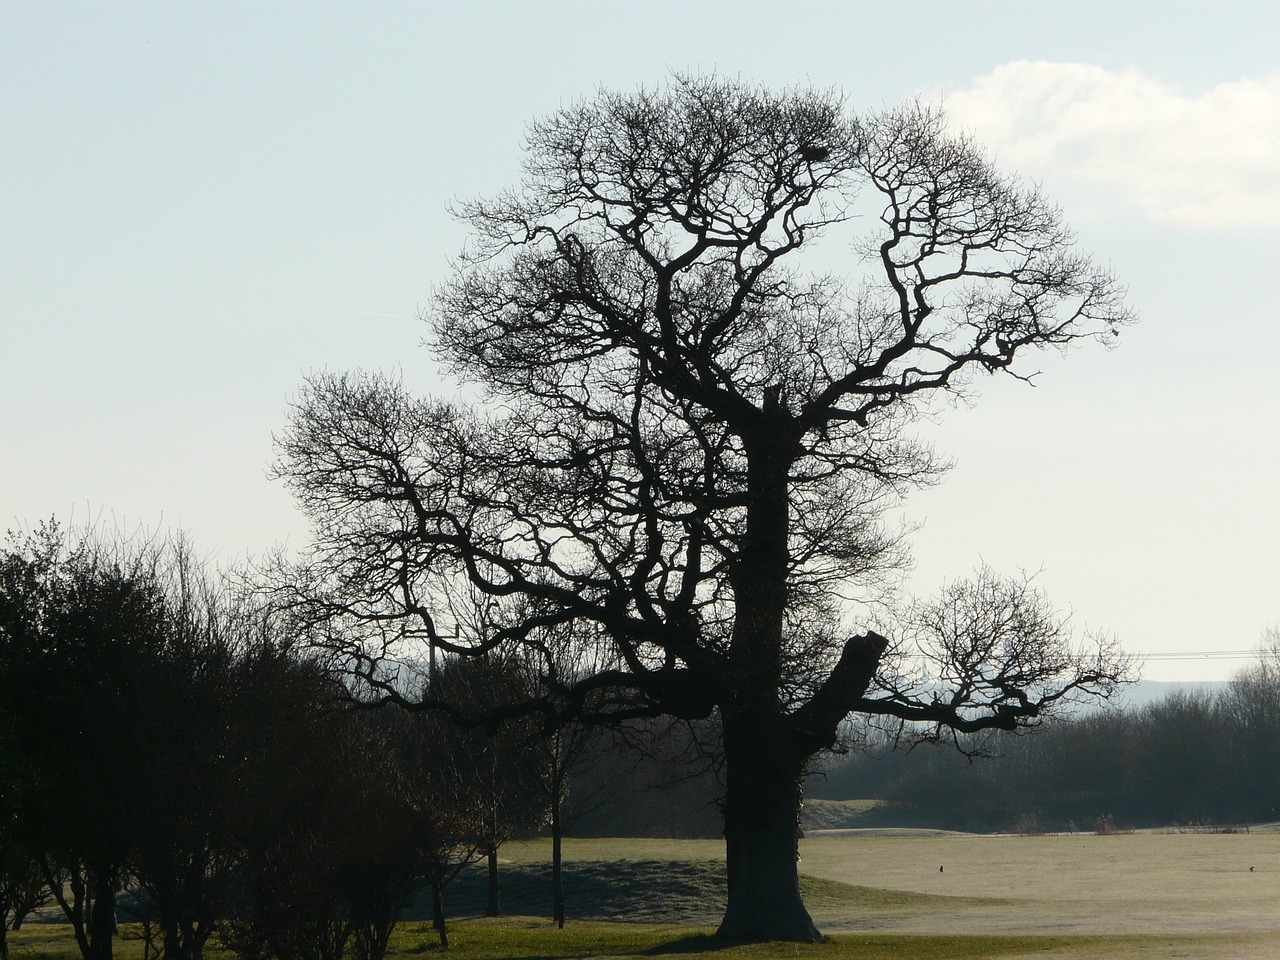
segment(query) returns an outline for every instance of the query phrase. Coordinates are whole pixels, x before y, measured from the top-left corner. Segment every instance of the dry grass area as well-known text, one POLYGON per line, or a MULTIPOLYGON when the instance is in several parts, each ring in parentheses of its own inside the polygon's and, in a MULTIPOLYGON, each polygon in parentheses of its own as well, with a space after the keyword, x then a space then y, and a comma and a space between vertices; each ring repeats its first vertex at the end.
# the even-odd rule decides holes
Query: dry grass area
MULTIPOLYGON (((820 926, 831 934, 1053 937, 1025 955, 1104 959, 1186 957, 1195 960, 1273 960, 1280 955, 1280 833, 1141 833, 1109 835, 990 836, 923 831, 872 830, 813 833, 801 843, 801 868, 807 902, 820 926)), ((701 893, 716 895, 711 878, 720 875, 724 848, 718 840, 641 840, 577 840, 566 843, 566 861, 596 875, 596 882, 631 886, 632 874, 643 873, 652 881, 663 862, 680 863, 681 883, 686 883, 692 862, 702 864, 708 878, 701 893)), ((642 919, 684 923, 711 923, 720 907, 677 895, 666 899, 670 913, 649 907, 642 919)), ((536 864, 546 857, 545 843, 536 841, 503 848, 513 867, 536 864)), ((610 919, 608 909, 590 912, 594 918, 610 919)))
MULTIPOLYGON (((844 960, 1027 960, 1032 957, 1068 960, 1273 960, 1280 955, 1280 833, 985 836, 919 831, 842 831, 813 835, 801 843, 802 886, 809 908, 833 942, 815 945, 770 944, 726 949, 707 940, 724 902, 723 847, 719 841, 647 840, 578 840, 566 842, 566 890, 571 924, 561 932, 542 919, 549 904, 548 845, 544 840, 509 844, 503 848, 504 912, 521 916, 495 921, 474 918, 484 903, 484 871, 475 868, 445 894, 454 933, 450 955, 481 960, 521 957, 612 958, 708 955, 724 960, 789 956, 844 960)), ((30 924, 14 937, 14 960, 75 960, 74 944, 64 925, 30 924)), ((403 959, 437 951, 419 905, 418 916, 402 925, 390 956, 403 959)), ((142 960, 137 940, 120 943, 120 960, 142 960)))
POLYGON ((1090 834, 1039 836, 916 835, 908 832, 898 835, 846 833, 803 840, 801 872, 818 878, 921 898, 882 909, 814 904, 815 918, 828 931, 876 930, 921 934, 1050 934, 1103 938, 1090 946, 1089 957, 1185 957, 1221 960, 1272 960, 1280 954, 1280 833, 1142 833, 1100 836, 1090 834))

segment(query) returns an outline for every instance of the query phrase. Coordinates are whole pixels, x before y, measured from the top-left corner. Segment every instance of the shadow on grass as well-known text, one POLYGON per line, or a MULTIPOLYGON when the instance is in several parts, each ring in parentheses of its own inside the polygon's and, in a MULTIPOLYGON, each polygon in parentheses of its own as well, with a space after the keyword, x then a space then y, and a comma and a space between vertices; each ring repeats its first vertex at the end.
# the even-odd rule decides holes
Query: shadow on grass
MULTIPOLYGON (((728 891, 723 862, 711 860, 643 860, 585 861, 565 865, 564 883, 567 913, 571 920, 702 926, 716 926, 721 921, 728 891)), ((838 881, 801 875, 801 894, 822 925, 823 915, 874 918, 926 910, 956 909, 970 903, 992 903, 996 901, 855 886, 838 881)), ((504 916, 547 917, 552 912, 550 866, 535 862, 501 864, 501 911, 504 916)), ((487 904, 487 872, 483 864, 466 869, 445 892, 445 911, 451 919, 484 916, 487 904)), ((426 895, 418 897, 403 915, 407 920, 426 920, 431 914, 426 895)), ((707 949, 733 946, 717 941, 707 949)))
MULTIPOLYGON (((567 913, 571 919, 651 923, 715 924, 719 922, 727 894, 723 863, 712 861, 652 860, 607 862, 589 861, 565 865, 564 884, 567 913)), ((551 909, 551 882, 549 865, 536 863, 501 864, 500 872, 502 913, 511 916, 549 916, 551 909)), ((483 864, 466 869, 445 892, 445 912, 452 917, 481 916, 487 907, 487 875, 483 864)), ((405 918, 424 919, 430 916, 429 901, 420 896, 405 913, 405 918)))
POLYGON ((712 952, 736 945, 730 941, 724 940, 713 934, 696 933, 680 937, 662 944, 650 948, 643 952, 643 956, 659 956, 669 954, 691 954, 712 952))

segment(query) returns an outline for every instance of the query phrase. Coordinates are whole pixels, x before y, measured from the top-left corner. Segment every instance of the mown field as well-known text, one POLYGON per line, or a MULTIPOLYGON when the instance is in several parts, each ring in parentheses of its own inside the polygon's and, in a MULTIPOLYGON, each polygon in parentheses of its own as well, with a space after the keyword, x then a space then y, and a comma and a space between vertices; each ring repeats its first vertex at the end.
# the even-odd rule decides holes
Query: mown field
MULTIPOLYGON (((832 942, 808 946, 778 944, 713 950, 717 958, 804 956, 832 958, 1097 958, 1101 960, 1184 957, 1199 960, 1272 960, 1280 955, 1280 833, 1148 833, 1115 835, 983 836, 892 831, 812 833, 800 846, 805 899, 832 942)), ((481 919, 485 883, 478 869, 460 878, 446 896, 452 920, 450 955, 472 958, 620 958, 705 952, 724 896, 722 846, 716 841, 646 840, 579 840, 566 843, 569 926, 561 932, 542 919, 549 903, 546 841, 515 842, 503 848, 503 905, 507 918, 481 919)), ((65 926, 30 923, 11 938, 13 959, 75 957, 65 926)), ((391 956, 410 957, 439 951, 419 906, 397 933, 391 956)), ((125 939, 116 953, 123 960, 141 957, 140 943, 125 939)))

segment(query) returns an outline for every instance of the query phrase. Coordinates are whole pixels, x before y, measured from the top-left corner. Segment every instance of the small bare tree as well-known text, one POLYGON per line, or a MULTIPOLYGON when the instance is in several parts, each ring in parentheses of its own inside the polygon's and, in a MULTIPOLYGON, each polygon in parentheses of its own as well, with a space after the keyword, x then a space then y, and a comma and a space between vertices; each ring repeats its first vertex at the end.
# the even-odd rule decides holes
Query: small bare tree
POLYGON ((8 930, 19 930, 27 917, 36 910, 54 901, 42 869, 39 857, 14 839, 0 837, 0 960, 9 960, 8 930))

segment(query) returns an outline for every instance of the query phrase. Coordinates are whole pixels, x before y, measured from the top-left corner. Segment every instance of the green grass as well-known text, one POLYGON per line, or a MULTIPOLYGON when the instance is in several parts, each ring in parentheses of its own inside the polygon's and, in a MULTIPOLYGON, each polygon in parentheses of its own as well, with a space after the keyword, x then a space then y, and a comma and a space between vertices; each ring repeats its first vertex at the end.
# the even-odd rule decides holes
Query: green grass
POLYGON ((883 806, 882 802, 868 799, 834 800, 815 799, 811 798, 804 801, 801 824, 805 830, 854 828, 866 826, 875 812, 883 806))
MULTIPOLYGON (((717 922, 726 897, 724 863, 705 860, 659 859, 633 859, 614 861, 583 860, 564 864, 565 899, 569 916, 581 920, 711 924, 717 922)), ((500 864, 501 904, 505 915, 549 916, 551 907, 550 865, 537 861, 500 864)), ((484 914, 487 903, 487 871, 482 863, 466 869, 445 892, 445 909, 450 916, 466 917, 484 914)), ((424 892, 405 914, 413 919, 429 917, 429 902, 424 892)))
MULTIPOLYGON (((833 960, 993 960, 1037 956, 1051 958, 1134 957, 1152 958, 1174 956, 1190 944, 1207 942, 1208 938, 1003 935, 930 936, 893 934, 840 934, 821 944, 763 944, 724 946, 713 940, 710 927, 572 921, 561 931, 546 921, 523 918, 473 919, 450 924, 450 950, 443 952, 429 923, 407 922, 396 930, 388 957, 398 960, 428 956, 467 958, 471 960, 638 960, 642 958, 703 956, 732 960, 748 958, 809 957, 833 960)), ((68 925, 35 923, 10 936, 12 960, 79 960, 68 925)), ((141 942, 124 938, 117 943, 116 956, 120 960, 141 960, 141 942)), ((216 949, 208 951, 209 960, 229 960, 229 956, 216 949)))
MULTIPOLYGON (((543 921, 476 919, 454 925, 448 955, 482 960, 514 960, 518 958, 563 958, 571 960, 704 956, 735 960, 742 958, 819 957, 828 960, 970 960, 1034 955, 1057 956, 1089 956, 1092 948, 1106 938, 1023 936, 838 935, 821 944, 774 943, 726 946, 714 940, 711 929, 665 925, 610 924, 597 922, 571 923, 562 931, 543 921)), ((439 951, 430 938, 434 935, 426 924, 409 924, 397 942, 397 957, 439 951)))
MULTIPOLYGON (((1272 916, 1280 889, 1280 834, 1170 835, 1019 837, 862 835, 815 837, 801 842, 802 893, 820 927, 833 935, 829 943, 813 945, 775 944, 723 947, 710 939, 724 904, 723 846, 721 841, 576 840, 566 844, 566 893, 570 925, 561 932, 545 920, 551 903, 546 841, 531 841, 503 846, 501 872, 505 919, 484 920, 485 870, 476 865, 445 892, 452 950, 441 953, 421 901, 397 931, 390 955, 393 960, 428 955, 493 960, 704 956, 710 958, 822 957, 831 960, 966 960, 979 957, 994 960, 1164 960, 1175 955, 1200 960, 1269 960, 1280 955, 1280 926, 1272 916)), ((79 960, 67 925, 29 923, 11 938, 13 960, 79 960)), ((114 952, 118 960, 143 960, 140 941, 122 938, 114 952)), ((208 960, 233 960, 211 948, 208 960)))
POLYGON ((954 910, 973 905, 1003 903, 1004 901, 993 898, 927 894, 910 891, 885 889, 851 884, 845 882, 801 874, 800 879, 801 894, 810 910, 838 910, 850 914, 862 912, 920 912, 954 910))
MULTIPOLYGON (((595 861, 611 863, 635 860, 706 860, 722 862, 725 854, 724 839, 624 838, 565 838, 564 843, 565 862, 595 861)), ((503 860, 544 863, 549 860, 550 850, 549 840, 544 838, 528 840, 511 841, 502 846, 500 853, 503 860)))
MULTIPOLYGON (((723 860, 630 859, 610 861, 578 861, 565 864, 564 885, 569 915, 580 920, 714 925, 718 922, 727 895, 723 860)), ((801 892, 811 909, 854 915, 956 909, 964 906, 1002 902, 991 898, 949 896, 870 887, 801 874, 801 892)), ((509 862, 500 865, 501 899, 504 914, 534 916, 550 914, 550 868, 543 862, 509 862)), ((479 863, 465 870, 445 892, 446 908, 451 916, 470 917, 484 913, 487 902, 487 871, 479 863)), ((429 905, 423 895, 406 912, 407 917, 420 919, 428 917, 429 905)))

